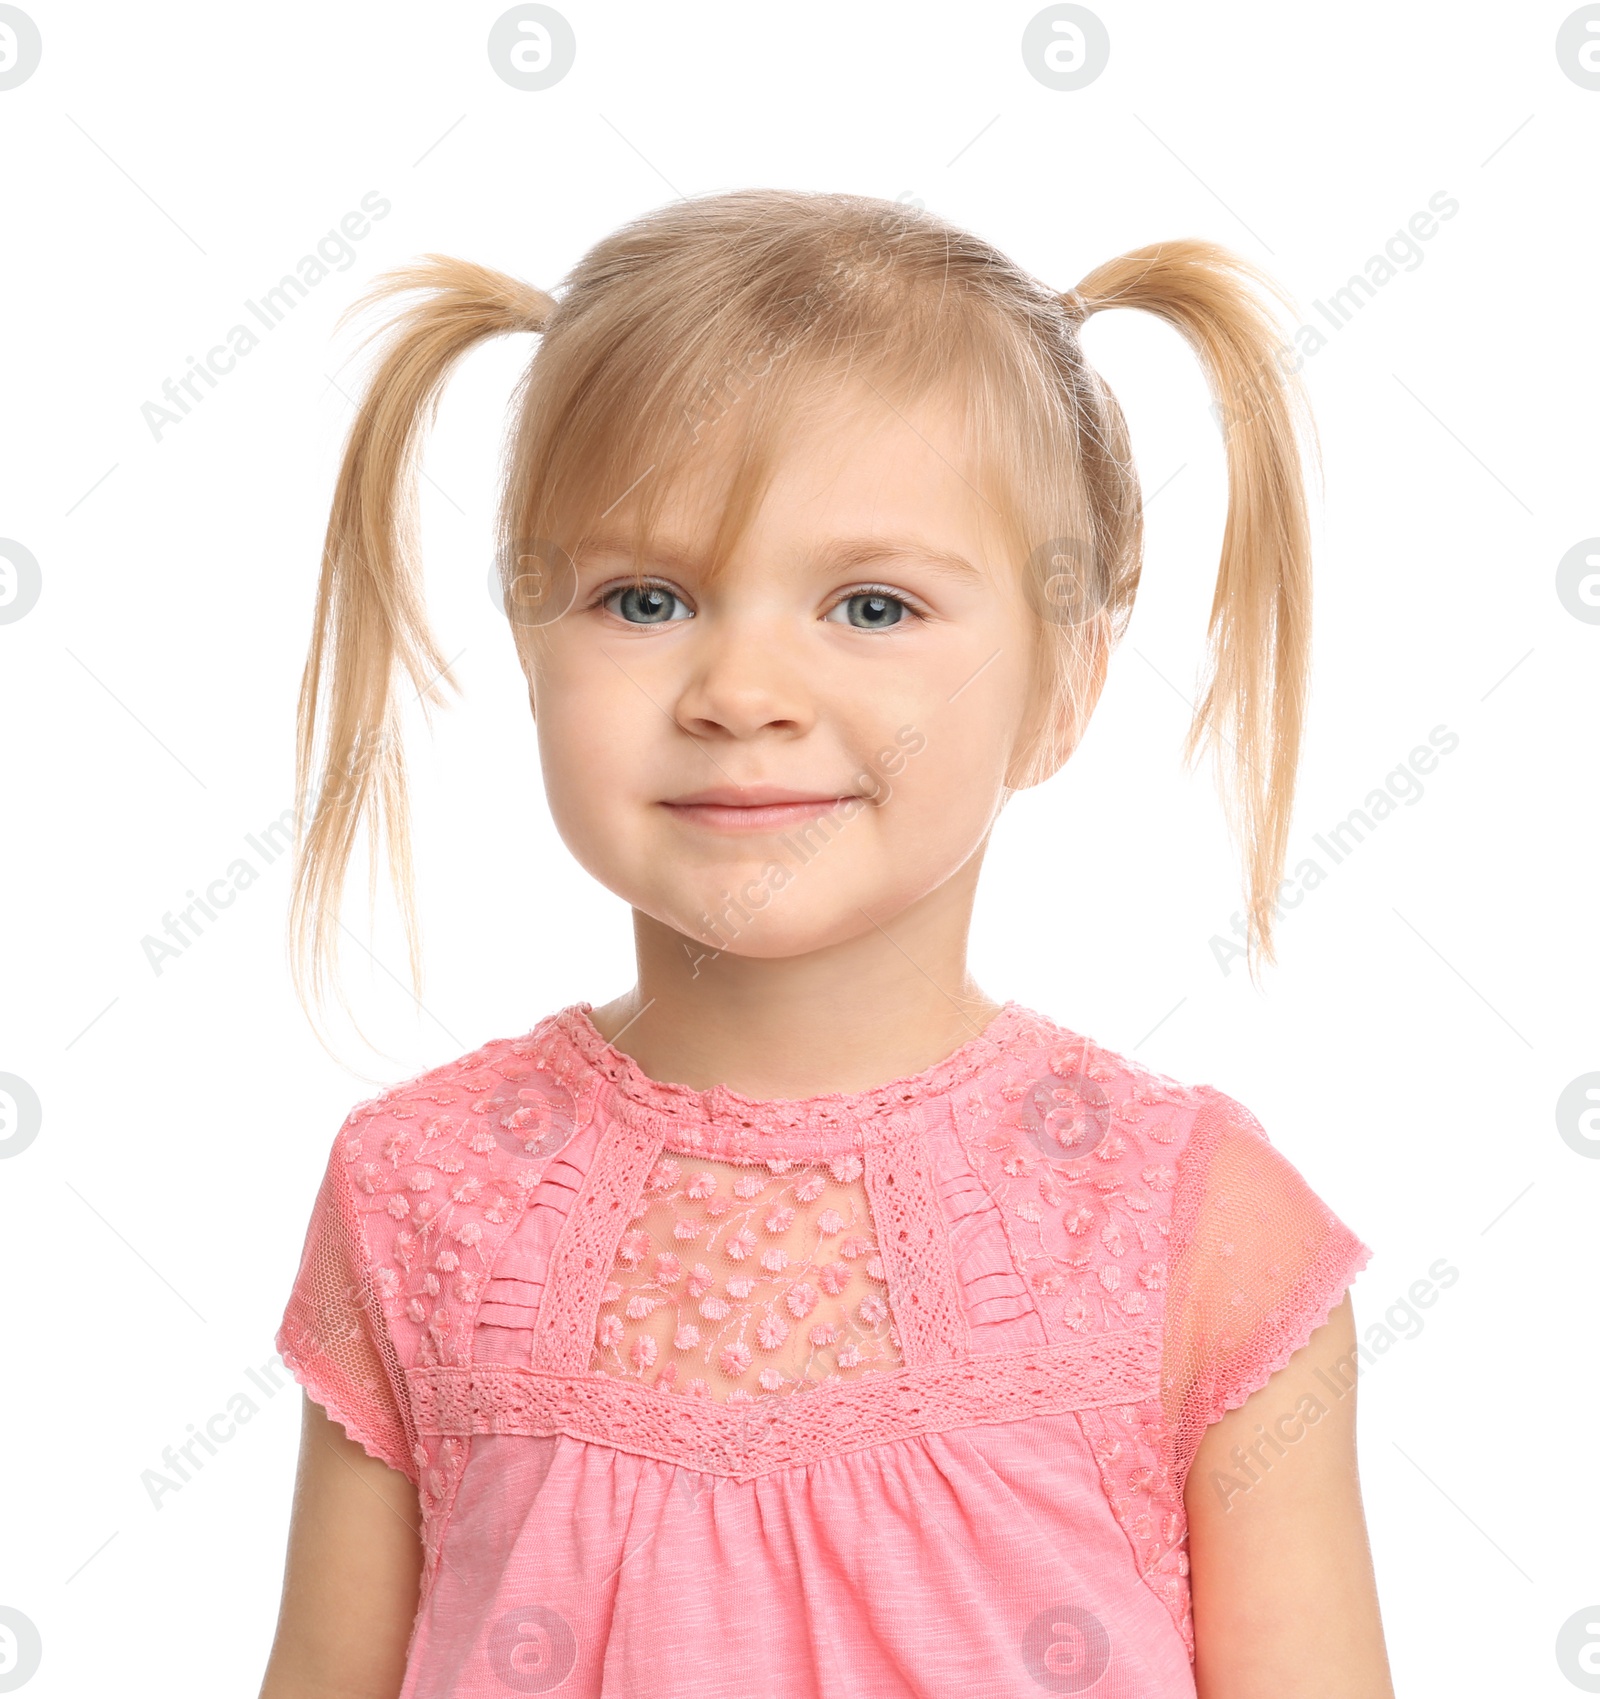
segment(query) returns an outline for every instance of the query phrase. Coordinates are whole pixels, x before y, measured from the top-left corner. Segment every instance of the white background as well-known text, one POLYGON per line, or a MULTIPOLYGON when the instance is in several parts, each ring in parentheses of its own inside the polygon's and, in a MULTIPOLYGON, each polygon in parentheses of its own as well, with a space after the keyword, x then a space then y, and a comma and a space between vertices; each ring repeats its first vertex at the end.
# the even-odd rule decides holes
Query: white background
POLYGON ((492 73, 484 44, 501 6, 126 7, 27 0, 45 45, 37 74, 0 96, 4 226, 0 529, 40 562, 38 605, 0 632, 8 817, 0 1064, 41 1098, 41 1134, 0 1168, 8 1380, 1 1601, 34 1620, 45 1650, 29 1694, 255 1693, 275 1620, 299 1413, 289 1384, 158 1509, 140 1478, 268 1364, 322 1165, 345 1112, 380 1087, 632 981, 627 911, 575 866, 549 827, 521 673, 487 588, 500 426, 529 337, 474 352, 450 385, 428 447, 423 502, 430 610, 465 695, 409 742, 428 981, 415 1009, 391 909, 368 928, 361 861, 346 913, 347 984, 380 1056, 348 1037, 335 1060, 313 1038, 285 971, 286 855, 159 975, 141 945, 292 803, 293 711, 340 444, 362 367, 333 322, 376 272, 427 251, 470 257, 549 287, 606 231, 675 195, 762 184, 919 198, 1062 289, 1124 249, 1179 235, 1224 241, 1283 280, 1307 318, 1442 189, 1461 209, 1305 368, 1324 448, 1312 708, 1291 862, 1443 724, 1460 745, 1281 925, 1281 963, 1258 989, 1215 959, 1240 887, 1209 773, 1178 759, 1209 609, 1225 494, 1222 443, 1198 369, 1175 333, 1138 313, 1097 317, 1085 345, 1125 406, 1151 507, 1144 586, 1088 738, 1066 772, 1006 810, 984 876, 972 946, 977 980, 1178 1079, 1212 1082, 1241 1100, 1375 1256, 1354 1289, 1365 1330, 1442 1256, 1460 1278, 1362 1378, 1360 1462, 1398 1692, 1570 1694, 1554 1654, 1560 1625, 1600 1599, 1593 1445, 1597 1163, 1557 1136, 1557 1095, 1600 1063, 1596 1016, 1594 700, 1600 630, 1561 605, 1556 562, 1600 526, 1595 478, 1595 167, 1600 98, 1561 72, 1554 41, 1571 5, 1096 4, 1112 38, 1108 70, 1080 92, 1049 91, 1023 65, 1025 7, 565 4, 579 43, 573 72, 547 92, 519 93, 492 73), (183 422, 155 440, 140 411, 373 189, 393 211, 183 422))

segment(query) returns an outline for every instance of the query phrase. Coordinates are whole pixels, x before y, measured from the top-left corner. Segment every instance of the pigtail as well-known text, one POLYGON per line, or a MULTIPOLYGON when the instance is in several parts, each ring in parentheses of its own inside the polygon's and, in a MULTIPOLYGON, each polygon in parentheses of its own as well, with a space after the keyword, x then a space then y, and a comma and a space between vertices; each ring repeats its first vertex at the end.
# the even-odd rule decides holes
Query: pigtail
POLYGON ((1271 278, 1225 248, 1197 240, 1176 240, 1136 249, 1095 269, 1063 297, 1064 310, 1075 320, 1110 307, 1140 307, 1166 320, 1187 340, 1203 367, 1225 437, 1229 491, 1218 578, 1209 623, 1209 650, 1203 693, 1188 730, 1184 754, 1191 763, 1205 744, 1215 757, 1230 825, 1246 864, 1251 951, 1273 962, 1272 919, 1284 864, 1306 697, 1311 609, 1310 529, 1299 437, 1316 457, 1315 433, 1302 387, 1288 364, 1292 351, 1266 305, 1263 290, 1293 305, 1271 278))
POLYGON ((401 900, 414 993, 421 993, 421 970, 409 842, 409 817, 395 678, 402 667, 424 705, 441 702, 440 680, 457 689, 426 619, 418 564, 415 475, 424 429, 434 419, 444 383, 459 357, 485 338, 510 332, 542 330, 556 305, 551 296, 505 275, 452 257, 433 255, 382 276, 339 322, 401 294, 416 298, 363 340, 383 337, 381 352, 348 435, 327 528, 312 638, 298 701, 295 861, 289 923, 292 973, 303 1002, 308 987, 319 1000, 330 969, 337 984, 337 932, 344 880, 358 829, 365 822, 369 841, 369 901, 376 886, 379 835, 387 839, 390 866, 401 900))

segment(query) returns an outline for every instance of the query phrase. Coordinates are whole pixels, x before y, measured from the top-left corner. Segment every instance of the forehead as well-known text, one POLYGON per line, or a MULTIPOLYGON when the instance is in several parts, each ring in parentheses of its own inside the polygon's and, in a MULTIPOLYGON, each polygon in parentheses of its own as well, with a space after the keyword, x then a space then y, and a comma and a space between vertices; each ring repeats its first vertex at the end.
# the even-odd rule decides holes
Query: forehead
POLYGON ((847 572, 915 561, 953 579, 984 577, 999 544, 1000 512, 972 442, 970 419, 954 394, 934 391, 912 400, 892 398, 864 379, 834 389, 774 427, 758 461, 737 439, 719 443, 680 464, 672 481, 620 504, 594 524, 580 551, 585 558, 636 556, 642 570, 715 573, 743 558, 792 561, 847 572))

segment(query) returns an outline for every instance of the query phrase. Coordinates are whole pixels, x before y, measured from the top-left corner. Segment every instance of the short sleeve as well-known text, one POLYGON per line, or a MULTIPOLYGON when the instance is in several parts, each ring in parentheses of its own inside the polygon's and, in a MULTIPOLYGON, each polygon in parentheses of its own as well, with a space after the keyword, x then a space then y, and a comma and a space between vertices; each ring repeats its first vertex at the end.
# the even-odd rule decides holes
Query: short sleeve
POLYGON ((1179 1164, 1170 1237, 1170 1276, 1163 1345, 1163 1402, 1175 1442, 1175 1475, 1180 1488, 1206 1428, 1261 1388, 1327 1319, 1372 1253, 1317 1195, 1246 1108, 1210 1088, 1202 1088, 1202 1102, 1179 1164))
POLYGON ((412 1454, 417 1446, 405 1397, 405 1379, 375 1288, 341 1136, 332 1152, 309 1222, 299 1267, 274 1344, 288 1367, 312 1398, 372 1455, 417 1483, 420 1475, 412 1454))

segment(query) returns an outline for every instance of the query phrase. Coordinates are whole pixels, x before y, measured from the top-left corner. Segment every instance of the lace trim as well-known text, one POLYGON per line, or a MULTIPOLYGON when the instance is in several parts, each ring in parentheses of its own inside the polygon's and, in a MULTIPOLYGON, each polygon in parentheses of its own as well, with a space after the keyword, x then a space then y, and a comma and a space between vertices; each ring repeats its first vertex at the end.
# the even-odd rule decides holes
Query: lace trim
POLYGON ((905 1363, 909 1366, 952 1362, 967 1355, 970 1334, 958 1291, 948 1228, 937 1203, 927 1140, 915 1114, 890 1118, 893 1140, 868 1149, 865 1176, 871 1209, 905 1363))
POLYGON ((1059 1033, 1044 1017, 1013 1000, 1005 1003, 981 1033, 926 1070, 861 1092, 821 1094, 801 1099, 756 1100, 719 1084, 704 1091, 647 1077, 634 1059, 604 1040, 590 1018, 588 1002, 573 1003, 548 1019, 552 1067, 567 1078, 599 1074, 613 1086, 611 1112, 634 1128, 700 1154, 736 1157, 780 1153, 800 1160, 896 1140, 895 1117, 914 1105, 943 1096, 1002 1058, 1032 1028, 1059 1033))
POLYGON ((461 1437, 477 1433, 568 1437, 743 1481, 768 1472, 923 1434, 1113 1404, 1133 1403, 1153 1395, 1159 1376, 1160 1330, 1146 1328, 1019 1352, 878 1374, 780 1399, 729 1403, 683 1397, 605 1375, 566 1375, 497 1365, 420 1367, 407 1370, 420 1431, 461 1437))
POLYGON ((660 1154, 661 1142, 614 1121, 605 1128, 579 1197, 573 1202, 550 1260, 535 1336, 534 1368, 560 1373, 581 1374, 589 1362, 595 1317, 620 1238, 629 1225, 647 1174, 660 1154))
POLYGON ((1165 1460, 1168 1437, 1158 1397, 1149 1397, 1133 1405, 1082 1410, 1076 1414, 1099 1469, 1110 1509, 1127 1538, 1141 1579, 1168 1610, 1192 1664, 1195 1654, 1187 1543, 1188 1525, 1183 1497, 1165 1460))

